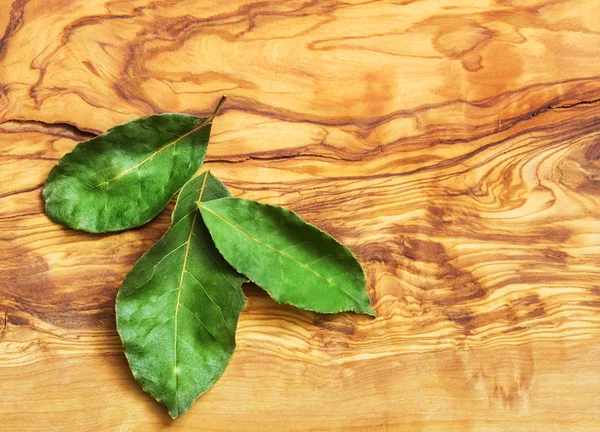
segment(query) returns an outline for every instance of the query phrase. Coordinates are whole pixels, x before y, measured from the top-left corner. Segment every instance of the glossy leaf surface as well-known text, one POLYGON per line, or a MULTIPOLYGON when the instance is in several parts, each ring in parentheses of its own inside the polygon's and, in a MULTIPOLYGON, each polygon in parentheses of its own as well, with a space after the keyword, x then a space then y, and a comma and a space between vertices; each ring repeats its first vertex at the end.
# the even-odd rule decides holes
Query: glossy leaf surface
POLYGON ((117 296, 117 325, 132 372, 145 391, 167 406, 170 414, 174 418, 186 411, 197 397, 208 389, 221 375, 229 362, 235 346, 235 332, 239 315, 245 304, 241 286, 244 279, 221 256, 216 249, 197 209, 196 201, 203 202, 230 195, 224 185, 207 172, 187 182, 181 191, 172 218, 172 225, 168 231, 145 255, 141 257, 127 276, 117 296))
POLYGON ((191 115, 171 113, 139 118, 109 129, 106 133, 77 145, 72 152, 64 156, 51 171, 46 181, 43 193, 47 215, 54 221, 75 229, 96 233, 125 230, 145 224, 165 208, 171 198, 199 169, 205 156, 215 110, 209 118, 198 118, 191 115))
POLYGON ((333 313, 349 311, 374 315, 366 289, 365 277, 361 266, 347 247, 339 243, 332 237, 304 221, 296 214, 283 208, 236 198, 225 198, 198 204, 204 221, 220 253, 236 269, 265 290, 279 303, 287 303, 303 309, 324 313, 333 313))

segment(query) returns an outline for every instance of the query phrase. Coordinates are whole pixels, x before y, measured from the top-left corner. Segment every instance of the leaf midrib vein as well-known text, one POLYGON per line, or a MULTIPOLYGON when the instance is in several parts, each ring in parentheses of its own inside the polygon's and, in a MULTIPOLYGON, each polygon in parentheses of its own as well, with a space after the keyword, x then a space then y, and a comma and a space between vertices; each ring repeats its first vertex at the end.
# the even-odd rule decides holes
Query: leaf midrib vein
POLYGON ((145 159, 137 164, 131 167, 114 177, 104 182, 106 183, 110 182, 125 175, 135 169, 146 163, 149 159, 150 160, 163 151, 179 142, 183 139, 194 133, 205 126, 213 120, 209 117, 202 122, 197 126, 188 132, 176 139, 170 142, 153 153, 145 159))
MULTIPOLYGON (((175 412, 179 412, 177 390, 178 392, 178 380, 177 359, 178 320, 178 315, 180 304, 181 295, 184 277, 187 270, 187 262, 189 254, 189 249, 198 213, 196 212, 194 215, 191 223, 189 235, 188 234, 186 249, 178 288, 178 292, 174 317, 174 366, 173 370, 175 378, 175 412)), ((206 173, 204 177, 203 182, 200 189, 198 201, 201 201, 203 196, 208 177, 208 173, 206 173)))

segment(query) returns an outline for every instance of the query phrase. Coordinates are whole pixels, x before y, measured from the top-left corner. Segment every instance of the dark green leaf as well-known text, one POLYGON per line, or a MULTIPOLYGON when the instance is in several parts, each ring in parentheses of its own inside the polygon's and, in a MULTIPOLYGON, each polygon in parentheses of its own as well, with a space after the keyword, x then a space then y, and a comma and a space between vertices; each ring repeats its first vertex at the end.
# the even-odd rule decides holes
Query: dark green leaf
POLYGON ((225 198, 212 201, 198 203, 204 221, 219 251, 232 266, 268 292, 277 302, 290 304, 303 309, 324 313, 334 313, 346 311, 375 315, 366 292, 365 277, 362 268, 349 249, 316 227, 307 223, 296 214, 283 208, 235 198, 225 198))
POLYGON ((208 389, 221 375, 229 362, 235 346, 235 332, 239 315, 245 304, 241 286, 244 279, 218 253, 203 222, 195 203, 230 196, 225 186, 207 172, 187 182, 181 191, 172 218, 172 225, 168 231, 135 265, 126 278, 118 294, 116 303, 117 325, 132 372, 145 391, 167 406, 170 414, 174 418, 186 411, 197 397, 208 389))
POLYGON ((214 113, 209 118, 198 118, 191 115, 171 113, 140 118, 109 129, 106 133, 77 145, 72 152, 64 156, 50 172, 43 191, 43 197, 46 203, 46 212, 52 220, 72 228, 96 233, 129 229, 147 223, 163 210, 171 198, 200 167, 205 156, 213 118, 224 99, 222 99, 214 113))

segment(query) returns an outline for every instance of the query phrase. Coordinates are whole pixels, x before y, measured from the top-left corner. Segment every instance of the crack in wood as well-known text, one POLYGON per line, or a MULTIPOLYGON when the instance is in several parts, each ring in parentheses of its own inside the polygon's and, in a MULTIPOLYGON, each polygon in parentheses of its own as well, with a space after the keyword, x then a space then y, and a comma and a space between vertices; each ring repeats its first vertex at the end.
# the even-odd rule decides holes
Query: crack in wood
POLYGON ((2 326, 0 329, 0 336, 5 332, 7 324, 8 314, 6 310, 4 312, 4 316, 2 326))
POLYGON ((232 155, 228 158, 218 157, 207 157, 205 163, 222 163, 233 164, 242 163, 248 161, 279 161, 295 159, 302 157, 326 160, 350 162, 357 162, 363 159, 361 158, 347 158, 328 156, 315 153, 304 153, 300 152, 286 155, 271 154, 267 153, 263 155, 232 155))
POLYGON ((583 105, 593 105, 600 102, 600 98, 597 99, 580 101, 570 104, 562 105, 558 105, 549 107, 549 109, 567 109, 583 105))
POLYGON ((97 136, 101 133, 94 131, 87 131, 69 123, 50 123, 39 120, 7 120, 7 121, 0 123, 0 132, 9 133, 36 132, 67 138, 79 141, 87 140, 97 136))

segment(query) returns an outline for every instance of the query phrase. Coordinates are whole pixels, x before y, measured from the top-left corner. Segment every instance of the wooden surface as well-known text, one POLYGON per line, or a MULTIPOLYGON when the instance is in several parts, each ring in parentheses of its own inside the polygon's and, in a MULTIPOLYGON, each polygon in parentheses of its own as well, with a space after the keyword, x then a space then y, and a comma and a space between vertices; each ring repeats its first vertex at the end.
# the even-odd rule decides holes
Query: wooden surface
POLYGON ((595 0, 530 0, 298 1, 201 1, 0 0, 0 426, 6 431, 155 431, 593 431, 600 425, 600 18, 595 0), (141 391, 129 372, 115 328, 114 303, 117 290, 133 263, 166 231, 172 206, 143 229, 111 235, 87 235, 54 225, 44 214, 40 188, 52 166, 78 142, 130 118, 167 111, 206 114, 223 93, 230 97, 215 125, 206 165, 238 195, 288 207, 350 246, 366 269, 376 319, 349 314, 322 316, 278 305, 256 287, 245 287, 248 302, 237 332, 238 348, 223 378, 183 416, 172 423, 164 409, 141 391))

